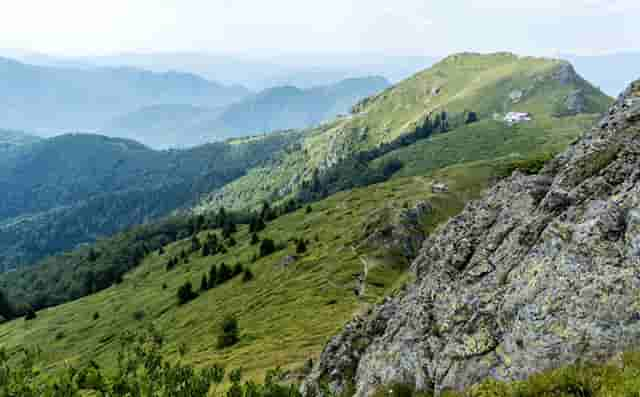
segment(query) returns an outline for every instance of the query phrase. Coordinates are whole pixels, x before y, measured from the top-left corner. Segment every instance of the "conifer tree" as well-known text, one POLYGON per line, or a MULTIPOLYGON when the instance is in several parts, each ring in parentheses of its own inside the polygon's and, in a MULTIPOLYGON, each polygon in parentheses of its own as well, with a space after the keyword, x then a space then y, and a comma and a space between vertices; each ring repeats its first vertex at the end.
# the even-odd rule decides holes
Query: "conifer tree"
POLYGON ((218 272, 218 279, 217 277, 218 284, 221 284, 231 279, 232 277, 232 272, 230 268, 223 262, 220 266, 218 272))
POLYGON ((238 263, 236 263, 233 269, 232 273, 232 277, 235 277, 241 274, 243 271, 244 270, 242 264, 238 263))
POLYGON ((252 280, 253 280, 254 276, 250 269, 249 268, 245 268, 243 274, 242 282, 248 282, 252 280))
POLYGON ((206 257, 210 255, 211 253, 210 245, 209 242, 205 242, 202 247, 201 254, 202 257, 206 257))
POLYGON ((296 248, 296 253, 301 254, 305 253, 307 250, 307 246, 305 241, 303 240, 305 239, 300 239, 297 241, 296 248))
POLYGON ((209 284, 206 273, 202 277, 200 289, 201 291, 205 291, 209 289, 209 284))
POLYGON ((191 250, 192 252, 196 252, 200 250, 201 248, 201 244, 197 235, 193 235, 191 241, 191 250))
POLYGON ((208 288, 213 288, 217 286, 218 284, 218 274, 216 265, 212 265, 209 272, 208 288))
POLYGON ((2 290, 1 292, 0 290, 0 316, 1 316, 8 320, 13 319, 15 315, 14 311, 8 299, 2 290))

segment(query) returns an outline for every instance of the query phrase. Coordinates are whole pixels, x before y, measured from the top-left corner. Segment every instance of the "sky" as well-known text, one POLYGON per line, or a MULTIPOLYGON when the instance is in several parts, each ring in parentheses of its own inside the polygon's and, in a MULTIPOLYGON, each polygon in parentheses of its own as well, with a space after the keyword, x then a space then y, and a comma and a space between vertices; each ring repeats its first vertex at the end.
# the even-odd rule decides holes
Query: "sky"
POLYGON ((596 54, 640 50, 640 0, 337 0, 55 0, 0 0, 0 48, 22 50, 68 56, 103 55, 133 52, 203 52, 215 54, 232 54, 258 57, 281 54, 326 53, 420 55, 440 56, 462 51, 488 52, 505 50, 528 55, 552 55, 561 53, 596 54))

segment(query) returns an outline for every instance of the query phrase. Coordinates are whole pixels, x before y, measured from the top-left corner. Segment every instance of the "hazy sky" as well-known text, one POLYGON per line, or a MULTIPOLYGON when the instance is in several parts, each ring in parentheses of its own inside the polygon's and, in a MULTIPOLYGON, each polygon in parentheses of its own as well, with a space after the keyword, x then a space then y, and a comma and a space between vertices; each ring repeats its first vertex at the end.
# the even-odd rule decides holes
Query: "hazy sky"
POLYGON ((563 52, 584 53, 597 53, 640 49, 640 0, 303 0, 18 0, 0 0, 2 7, 0 14, 0 48, 22 49, 61 55, 93 55, 123 52, 186 51, 264 55, 278 53, 379 53, 405 55, 441 55, 464 50, 485 51, 506 50, 535 55, 563 52))

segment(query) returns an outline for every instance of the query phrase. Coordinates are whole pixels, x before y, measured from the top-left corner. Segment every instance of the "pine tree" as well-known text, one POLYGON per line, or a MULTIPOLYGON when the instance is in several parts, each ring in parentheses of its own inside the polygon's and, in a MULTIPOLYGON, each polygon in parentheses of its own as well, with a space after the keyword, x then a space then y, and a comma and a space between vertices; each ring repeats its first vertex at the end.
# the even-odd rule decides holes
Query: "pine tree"
POLYGON ((227 239, 237 232, 237 228, 234 222, 229 221, 224 224, 223 229, 222 235, 224 239, 227 239))
POLYGON ((258 235, 255 233, 253 233, 251 237, 250 245, 255 245, 259 243, 260 241, 258 235))
POLYGON ((98 259, 98 255, 96 251, 92 248, 89 251, 88 256, 87 258, 89 262, 94 262, 98 259))
POLYGON ((191 252, 196 252, 200 250, 201 248, 201 244, 198 237, 195 235, 193 235, 191 241, 191 252))
POLYGON ((242 282, 248 282, 252 280, 253 280, 254 276, 250 269, 249 268, 245 268, 243 274, 242 282))
POLYGON ((308 205, 306 208, 306 214, 310 214, 312 212, 312 208, 311 205, 308 205))
POLYGON ((297 241, 296 248, 296 253, 301 254, 305 253, 307 250, 307 246, 305 241, 303 240, 305 239, 300 239, 297 241))
POLYGON ((233 269, 232 273, 232 277, 235 277, 241 274, 243 271, 244 270, 242 264, 238 263, 236 263, 233 269))
POLYGON ((209 289, 209 284, 206 273, 202 277, 200 289, 201 291, 205 291, 209 289))
POLYGON ((185 304, 194 299, 198 296, 197 295, 193 290, 193 286, 192 286, 191 282, 186 282, 185 284, 180 287, 177 294, 178 298, 180 304, 185 304))
POLYGON ((226 316, 223 321, 220 327, 220 333, 218 337, 218 342, 217 344, 218 348, 223 348, 231 346, 238 342, 239 338, 239 327, 237 319, 233 316, 226 316))
POLYGON ((232 247, 236 245, 237 243, 235 239, 234 239, 232 235, 231 238, 230 236, 227 243, 229 247, 232 247))
POLYGON ((37 318, 37 314, 35 310, 31 307, 29 307, 26 312, 25 315, 25 321, 29 321, 33 320, 37 318))
POLYGON ((201 254, 202 257, 206 257, 210 255, 211 253, 210 245, 209 242, 205 242, 202 247, 201 254))
POLYGON ((232 277, 232 272, 230 268, 223 262, 220 266, 218 272, 218 279, 217 277, 218 284, 221 284, 231 279, 232 277))
POLYGON ((263 204, 260 214, 260 219, 262 219, 264 221, 269 221, 271 216, 271 209, 269 203, 265 201, 263 204))
POLYGON ((215 227, 218 228, 223 226, 227 221, 227 216, 226 211, 224 207, 221 207, 218 212, 218 213, 215 218, 215 227))
POLYGON ((261 241, 260 248, 259 247, 261 257, 265 257, 269 255, 270 255, 276 251, 276 249, 274 241, 270 239, 265 239, 261 241))
POLYGON ((218 274, 216 265, 212 265, 209 272, 208 288, 210 289, 216 287, 218 284, 218 274))
POLYGON ((196 232, 196 233, 202 230, 205 223, 205 219, 203 215, 198 215, 194 220, 194 228, 196 232))
POLYGON ((13 319, 15 315, 15 313, 9 301, 3 291, 0 291, 0 316, 8 320, 13 319))

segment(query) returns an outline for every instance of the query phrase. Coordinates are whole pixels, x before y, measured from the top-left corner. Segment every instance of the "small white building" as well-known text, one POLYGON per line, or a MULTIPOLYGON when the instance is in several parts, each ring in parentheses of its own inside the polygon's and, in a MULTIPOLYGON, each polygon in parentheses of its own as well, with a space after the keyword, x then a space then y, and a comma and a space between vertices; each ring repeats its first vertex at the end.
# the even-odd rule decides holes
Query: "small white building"
POLYGON ((505 115, 504 120, 506 122, 511 124, 524 122, 533 120, 532 119, 530 113, 526 112, 510 112, 505 115))

